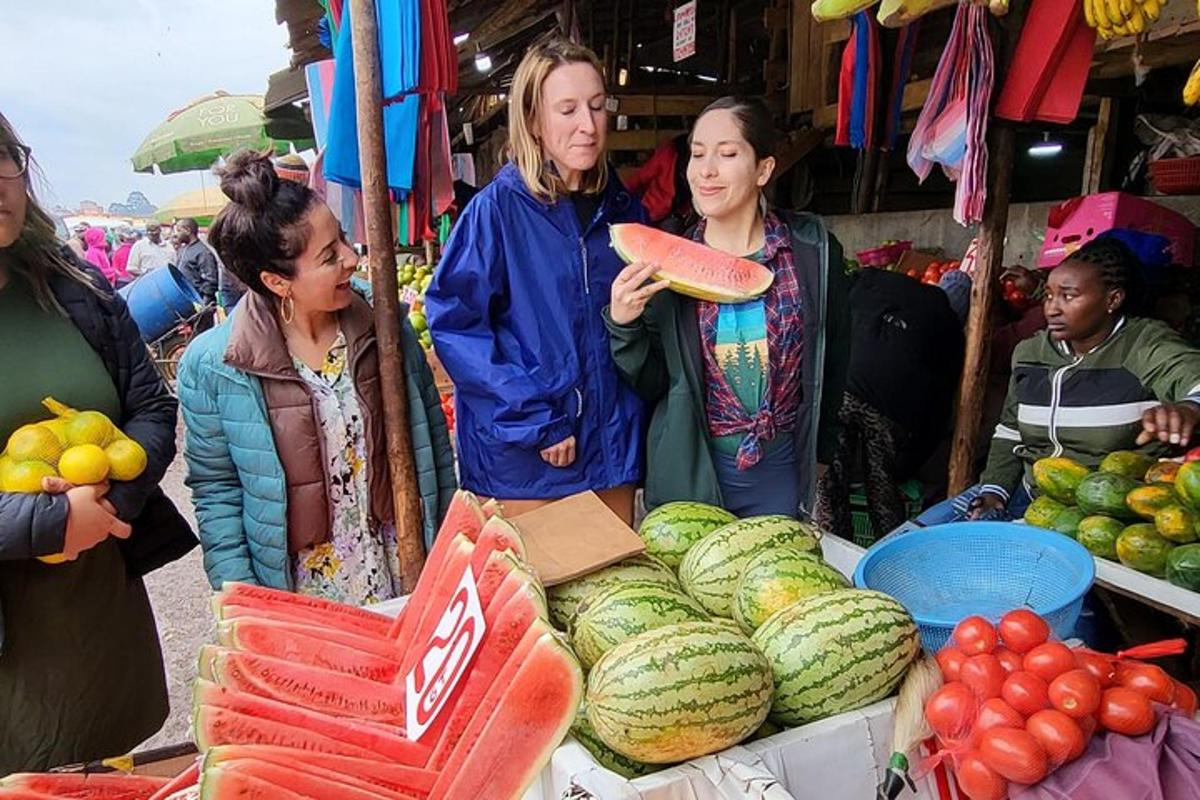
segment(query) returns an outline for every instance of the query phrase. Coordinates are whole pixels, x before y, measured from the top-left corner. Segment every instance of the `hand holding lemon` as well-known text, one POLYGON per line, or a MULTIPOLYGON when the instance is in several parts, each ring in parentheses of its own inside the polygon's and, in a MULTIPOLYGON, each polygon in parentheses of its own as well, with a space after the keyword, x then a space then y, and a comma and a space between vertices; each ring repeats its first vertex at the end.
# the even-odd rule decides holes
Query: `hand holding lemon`
POLYGON ((140 444, 125 436, 107 416, 97 411, 71 409, 50 397, 42 402, 55 417, 33 424, 25 425, 13 432, 0 456, 0 491, 16 493, 65 492, 73 498, 72 513, 76 524, 68 520, 68 547, 63 555, 41 557, 46 563, 59 563, 72 558, 107 537, 114 521, 124 528, 123 535, 128 537, 128 527, 100 505, 107 490, 106 484, 98 493, 76 492, 76 488, 97 487, 108 481, 130 481, 140 476, 147 467, 147 454, 140 444), (71 536, 70 530, 97 523, 103 527, 101 538, 74 550, 70 544, 73 538, 82 544, 87 536, 71 536), (45 485, 57 486, 58 490, 46 489, 45 485))

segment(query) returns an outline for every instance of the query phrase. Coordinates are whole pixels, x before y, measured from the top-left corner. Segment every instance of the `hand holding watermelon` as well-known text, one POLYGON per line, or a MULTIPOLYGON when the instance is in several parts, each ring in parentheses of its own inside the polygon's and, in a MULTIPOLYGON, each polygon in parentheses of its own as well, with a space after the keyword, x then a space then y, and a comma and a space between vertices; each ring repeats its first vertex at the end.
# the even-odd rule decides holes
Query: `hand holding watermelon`
POLYGON ((640 262, 635 262, 624 268, 614 280, 611 291, 610 315, 614 322, 620 325, 627 325, 640 318, 651 298, 671 285, 670 280, 661 280, 650 282, 658 270, 657 265, 640 262))

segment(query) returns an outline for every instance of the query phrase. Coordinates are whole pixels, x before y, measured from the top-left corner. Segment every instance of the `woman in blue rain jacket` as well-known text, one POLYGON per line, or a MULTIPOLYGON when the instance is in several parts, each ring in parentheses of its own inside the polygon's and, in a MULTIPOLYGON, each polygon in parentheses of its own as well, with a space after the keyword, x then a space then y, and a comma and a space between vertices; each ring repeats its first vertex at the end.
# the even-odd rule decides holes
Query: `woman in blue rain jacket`
POLYGON ((612 281, 623 265, 609 243, 609 224, 645 220, 641 206, 610 172, 603 153, 608 111, 599 63, 589 49, 553 40, 529 50, 517 71, 511 93, 509 118, 511 162, 467 206, 450 237, 425 301, 435 349, 455 384, 461 485, 479 494, 500 499, 511 516, 573 493, 594 489, 624 519, 632 520, 634 489, 642 477, 643 408, 638 397, 617 377, 602 316, 612 281))

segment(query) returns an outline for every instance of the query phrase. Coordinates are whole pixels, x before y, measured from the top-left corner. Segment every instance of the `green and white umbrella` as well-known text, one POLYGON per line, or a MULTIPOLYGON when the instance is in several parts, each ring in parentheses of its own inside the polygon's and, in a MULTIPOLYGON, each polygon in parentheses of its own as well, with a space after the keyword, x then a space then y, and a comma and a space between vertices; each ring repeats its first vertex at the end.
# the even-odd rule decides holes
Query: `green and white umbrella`
POLYGON ((221 158, 243 147, 262 149, 274 145, 276 152, 284 153, 291 149, 302 150, 315 146, 311 139, 284 140, 274 139, 266 133, 262 97, 253 95, 232 95, 221 91, 203 98, 172 114, 145 138, 131 159, 136 172, 153 172, 155 167, 164 174, 209 169, 221 158))

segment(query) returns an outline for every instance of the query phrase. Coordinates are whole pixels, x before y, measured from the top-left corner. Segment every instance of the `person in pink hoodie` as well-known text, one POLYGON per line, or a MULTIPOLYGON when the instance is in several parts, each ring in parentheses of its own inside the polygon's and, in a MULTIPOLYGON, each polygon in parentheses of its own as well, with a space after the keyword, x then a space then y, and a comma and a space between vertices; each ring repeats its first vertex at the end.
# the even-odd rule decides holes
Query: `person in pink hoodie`
MULTIPOLYGON (((84 234, 84 241, 86 245, 85 258, 88 262, 100 269, 104 276, 115 288, 120 278, 109 257, 105 248, 107 243, 105 231, 99 227, 91 227, 84 234)), ((124 277, 129 278, 127 271, 124 277)))

